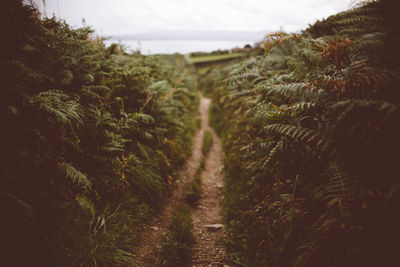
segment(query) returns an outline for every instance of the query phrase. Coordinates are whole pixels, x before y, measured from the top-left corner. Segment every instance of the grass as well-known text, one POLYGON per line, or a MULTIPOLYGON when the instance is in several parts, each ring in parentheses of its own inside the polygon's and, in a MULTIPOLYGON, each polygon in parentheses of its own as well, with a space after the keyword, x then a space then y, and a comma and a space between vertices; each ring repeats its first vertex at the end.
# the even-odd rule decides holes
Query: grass
POLYGON ((213 55, 202 56, 192 57, 190 57, 190 61, 193 63, 197 63, 210 62, 222 60, 229 59, 239 58, 244 56, 247 54, 241 53, 234 53, 232 54, 213 55))
POLYGON ((202 151, 203 155, 206 155, 209 151, 210 150, 213 143, 213 133, 212 135, 211 131, 208 130, 204 132, 202 144, 202 151))
POLYGON ((195 239, 193 233, 193 224, 191 214, 191 210, 188 205, 184 205, 173 214, 173 215, 171 224, 169 228, 169 232, 162 243, 158 253, 158 266, 175 267, 185 267, 190 266, 192 255, 193 246, 195 243, 195 239))
POLYGON ((194 180, 186 196, 186 200, 189 205, 185 204, 173 214, 171 224, 167 235, 161 245, 158 251, 157 264, 159 266, 176 267, 190 266, 192 255, 192 251, 195 240, 193 233, 193 225, 190 206, 194 206, 201 197, 201 177, 200 175, 205 166, 205 158, 213 143, 213 134, 208 130, 204 132, 202 143, 202 153, 203 153, 200 166, 196 171, 194 175, 194 180))
POLYGON ((208 130, 204 132, 202 143, 202 151, 203 155, 200 164, 200 166, 196 171, 194 180, 187 194, 186 199, 189 205, 194 206, 200 198, 201 196, 201 178, 200 174, 201 172, 205 167, 205 158, 211 147, 213 143, 213 136, 211 132, 211 131, 208 130))
POLYGON ((194 180, 187 194, 186 199, 189 205, 194 206, 201 197, 201 183, 200 170, 203 168, 199 168, 196 172, 194 180))

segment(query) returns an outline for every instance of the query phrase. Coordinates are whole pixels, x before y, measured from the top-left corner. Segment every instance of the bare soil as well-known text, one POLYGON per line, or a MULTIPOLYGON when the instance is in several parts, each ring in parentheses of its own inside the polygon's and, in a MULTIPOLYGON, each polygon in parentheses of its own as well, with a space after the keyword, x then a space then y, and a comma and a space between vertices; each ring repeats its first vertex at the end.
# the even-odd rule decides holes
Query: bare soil
POLYGON ((188 190, 194 179, 194 174, 199 167, 202 156, 201 148, 203 135, 205 130, 210 130, 213 134, 213 145, 207 156, 204 169, 201 174, 202 182, 202 197, 199 201, 197 208, 193 212, 194 232, 197 242, 194 248, 193 266, 228 266, 223 264, 225 253, 222 246, 216 245, 216 242, 224 236, 224 228, 213 231, 206 229, 204 225, 211 224, 222 224, 221 209, 223 179, 221 171, 223 167, 222 158, 222 148, 220 139, 210 127, 208 121, 208 110, 211 100, 206 98, 202 98, 200 104, 201 124, 201 128, 196 134, 193 139, 193 151, 185 167, 180 173, 178 178, 173 186, 172 194, 166 203, 164 208, 157 217, 153 220, 144 228, 139 237, 139 247, 136 254, 138 259, 139 267, 156 266, 156 248, 161 242, 168 230, 168 228, 173 212, 185 201, 185 197, 188 190))
MULTIPOLYGON (((224 235, 224 228, 222 225, 223 221, 221 216, 222 208, 221 204, 223 199, 223 175, 222 171, 223 167, 223 154, 221 141, 209 125, 208 118, 204 124, 205 130, 210 130, 213 134, 213 144, 207 156, 205 163, 205 167, 201 174, 202 197, 200 199, 197 208, 193 211, 194 234, 197 242, 194 248, 193 262, 193 266, 227 266, 225 262, 225 252, 223 246, 216 244, 224 235), (216 228, 207 228, 206 225, 220 225, 216 228)), ((209 107, 210 99, 203 99, 209 107)))

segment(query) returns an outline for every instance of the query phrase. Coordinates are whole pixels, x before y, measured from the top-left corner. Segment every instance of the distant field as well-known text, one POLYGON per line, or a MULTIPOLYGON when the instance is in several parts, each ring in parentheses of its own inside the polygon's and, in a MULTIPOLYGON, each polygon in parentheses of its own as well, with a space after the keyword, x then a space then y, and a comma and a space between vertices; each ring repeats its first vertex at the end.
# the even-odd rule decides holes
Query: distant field
POLYGON ((231 54, 213 55, 202 56, 192 57, 188 57, 192 63, 199 63, 217 61, 227 59, 239 58, 244 56, 247 54, 243 53, 235 53, 231 54))
POLYGON ((207 71, 212 67, 208 66, 207 67, 199 68, 197 71, 198 74, 201 75, 205 75, 203 74, 207 73, 207 71))

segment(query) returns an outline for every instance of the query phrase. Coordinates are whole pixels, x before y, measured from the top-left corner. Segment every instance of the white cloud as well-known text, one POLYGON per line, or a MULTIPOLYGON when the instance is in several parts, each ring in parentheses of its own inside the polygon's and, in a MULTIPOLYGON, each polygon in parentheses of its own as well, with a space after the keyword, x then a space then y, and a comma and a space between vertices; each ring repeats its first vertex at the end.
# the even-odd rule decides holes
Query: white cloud
MULTIPOLYGON (((105 35, 116 35, 165 30, 247 30, 252 31, 263 30, 268 31, 282 28, 287 31, 294 31, 306 28, 310 24, 317 20, 347 9, 349 5, 350 0, 227 0, 108 0, 46 0, 46 12, 48 16, 55 15, 64 19, 70 24, 76 27, 82 26, 82 19, 85 18, 87 25, 91 26, 99 33, 105 35)), ((42 0, 37 0, 38 5, 43 8, 42 0)))

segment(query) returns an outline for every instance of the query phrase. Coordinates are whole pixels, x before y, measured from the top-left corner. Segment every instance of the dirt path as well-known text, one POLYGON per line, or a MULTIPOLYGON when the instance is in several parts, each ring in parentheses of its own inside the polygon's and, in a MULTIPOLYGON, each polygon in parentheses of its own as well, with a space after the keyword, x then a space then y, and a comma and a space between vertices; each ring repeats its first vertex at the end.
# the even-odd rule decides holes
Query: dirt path
POLYGON ((193 150, 192 154, 188 160, 184 170, 182 170, 174 186, 172 195, 167 202, 164 209, 153 221, 149 223, 141 233, 139 239, 139 247, 137 253, 138 261, 140 266, 155 266, 155 255, 154 255, 156 246, 160 244, 167 231, 168 226, 170 222, 173 211, 183 202, 187 191, 193 180, 193 177, 195 172, 199 166, 202 155, 201 148, 202 138, 204 131, 204 125, 207 125, 208 117, 207 119, 208 113, 207 112, 209 103, 202 98, 200 105, 202 128, 198 131, 193 140, 193 150))
MULTIPOLYGON (((193 266, 199 267, 208 266, 228 266, 224 263, 225 253, 223 247, 215 243, 222 238, 224 234, 224 228, 222 225, 222 219, 221 215, 222 207, 221 205, 223 198, 222 190, 223 186, 223 176, 222 172, 223 164, 223 156, 221 140, 210 127, 208 123, 207 117, 203 125, 204 130, 210 130, 213 134, 213 144, 207 156, 205 163, 205 167, 201 174, 202 186, 202 196, 198 203, 197 207, 193 212, 194 234, 197 242, 194 248, 193 262, 193 266)), ((211 100, 203 98, 202 102, 205 102, 208 108, 211 100)))
POLYGON ((223 236, 223 229, 219 229, 215 232, 205 229, 204 225, 221 223, 222 220, 220 216, 221 208, 222 194, 221 190, 222 186, 222 152, 221 141, 208 124, 208 110, 211 100, 206 98, 202 98, 200 104, 201 123, 202 127, 195 136, 193 140, 193 150, 192 154, 188 160, 185 168, 180 174, 174 186, 172 195, 165 205, 165 209, 151 222, 149 223, 141 233, 139 239, 139 248, 137 254, 139 266, 144 267, 156 265, 155 260, 155 249, 161 242, 167 231, 173 213, 185 200, 186 194, 194 178, 195 171, 199 168, 202 155, 201 149, 203 133, 206 129, 212 131, 214 141, 206 160, 204 169, 201 174, 202 180, 202 197, 199 201, 199 205, 193 212, 194 232, 197 243, 194 249, 193 266, 223 266, 224 253, 223 248, 214 244, 223 236))

